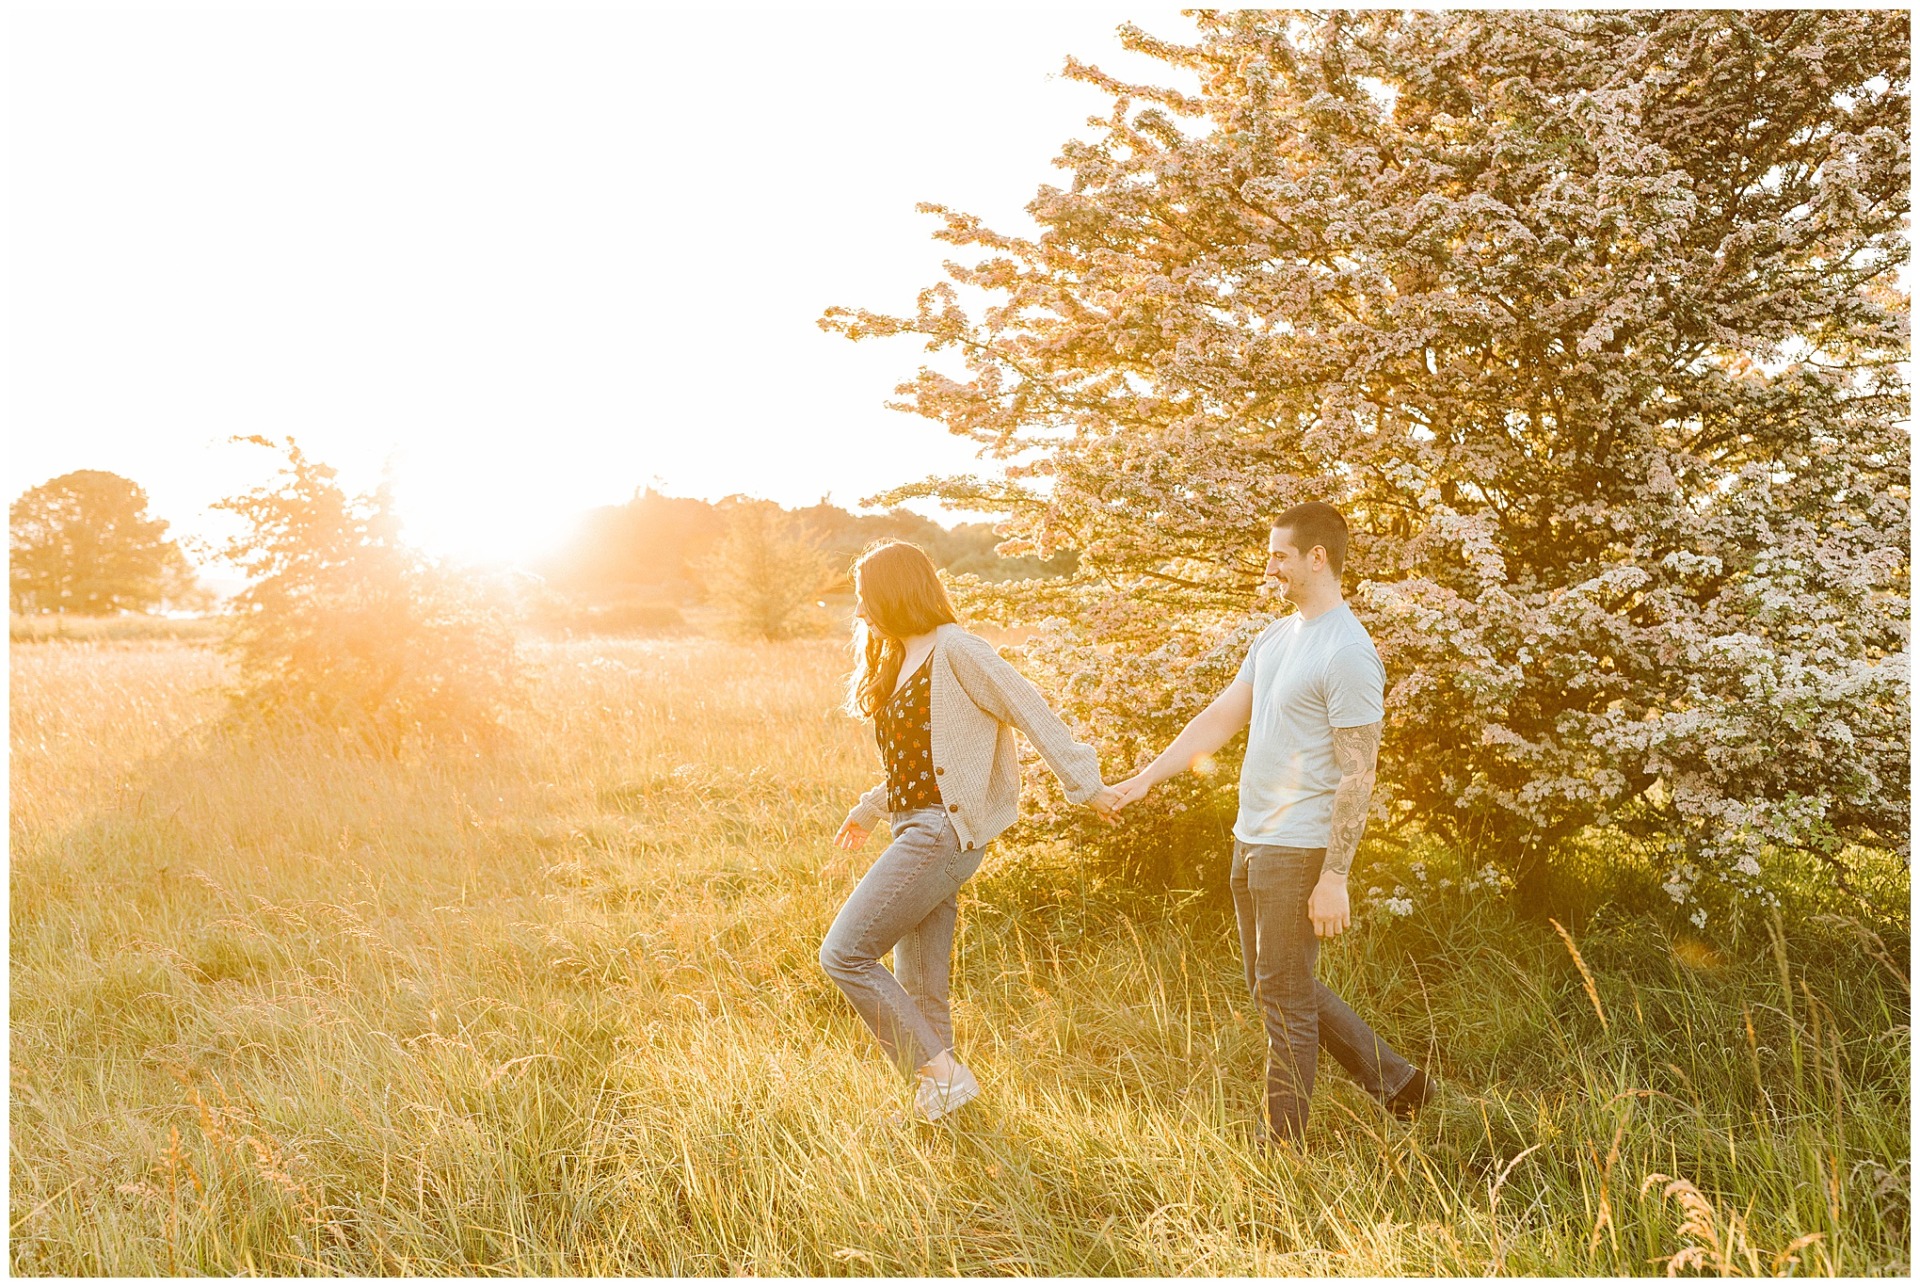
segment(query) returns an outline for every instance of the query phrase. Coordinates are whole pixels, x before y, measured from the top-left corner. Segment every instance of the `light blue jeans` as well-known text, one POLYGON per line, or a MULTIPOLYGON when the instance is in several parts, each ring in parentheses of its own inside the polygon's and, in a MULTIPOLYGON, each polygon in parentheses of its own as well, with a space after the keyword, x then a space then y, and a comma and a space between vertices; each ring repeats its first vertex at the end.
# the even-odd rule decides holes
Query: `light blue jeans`
POLYGON ((859 882, 831 925, 820 950, 821 966, 852 1003, 889 1058, 909 1074, 953 1045, 949 988, 952 947, 957 917, 957 890, 980 868, 985 848, 963 849, 944 808, 926 808, 893 815, 891 841, 859 882), (895 970, 891 972, 878 959, 893 950, 895 970))
POLYGON ((1318 943, 1308 912, 1308 900, 1321 871, 1326 849, 1250 844, 1235 839, 1230 879, 1248 984, 1263 1021, 1267 1039, 1267 1098, 1269 1127, 1274 1138, 1298 1140, 1304 1136, 1319 1049, 1324 1048, 1375 1098, 1384 1102, 1405 1087, 1414 1074, 1413 1066, 1375 1033, 1342 999, 1314 977, 1318 943))

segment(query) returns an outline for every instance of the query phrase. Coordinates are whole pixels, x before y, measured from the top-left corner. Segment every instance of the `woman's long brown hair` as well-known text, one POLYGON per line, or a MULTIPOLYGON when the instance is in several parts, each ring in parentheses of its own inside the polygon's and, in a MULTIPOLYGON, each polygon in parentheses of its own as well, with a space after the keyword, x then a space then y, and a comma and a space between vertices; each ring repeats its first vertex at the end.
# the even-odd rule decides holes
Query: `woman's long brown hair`
POLYGON ((932 631, 942 624, 958 622, 958 615, 929 558, 919 547, 905 541, 887 540, 870 545, 855 562, 853 572, 856 591, 872 624, 857 620, 853 640, 855 664, 850 677, 846 710, 859 718, 874 719, 892 694, 905 653, 903 639, 932 631))

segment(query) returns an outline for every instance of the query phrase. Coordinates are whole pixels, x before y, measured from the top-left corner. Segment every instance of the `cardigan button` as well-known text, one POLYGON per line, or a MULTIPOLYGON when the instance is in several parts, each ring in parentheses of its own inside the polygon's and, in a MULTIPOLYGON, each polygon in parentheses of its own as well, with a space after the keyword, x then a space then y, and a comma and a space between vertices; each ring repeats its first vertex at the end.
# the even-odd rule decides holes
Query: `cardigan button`
POLYGON ((936 775, 943 775, 945 771, 944 766, 936 766, 935 771, 936 775))
POLYGON ((960 806, 956 804, 952 804, 948 806, 951 813, 958 813, 960 809, 960 806))

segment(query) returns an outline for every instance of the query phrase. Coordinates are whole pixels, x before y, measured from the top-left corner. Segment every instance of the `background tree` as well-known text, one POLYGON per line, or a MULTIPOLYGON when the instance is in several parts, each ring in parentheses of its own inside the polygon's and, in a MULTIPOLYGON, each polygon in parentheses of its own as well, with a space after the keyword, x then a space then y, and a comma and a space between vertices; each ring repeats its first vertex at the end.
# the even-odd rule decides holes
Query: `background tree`
POLYGON ((291 439, 282 444, 258 437, 242 440, 274 450, 284 458, 280 474, 272 483, 215 504, 245 520, 246 531, 227 544, 222 556, 249 574, 249 586, 230 603, 234 624, 228 643, 239 665, 234 708, 243 719, 312 728, 357 739, 372 748, 392 752, 414 738, 464 740, 489 737, 520 694, 520 673, 507 614, 479 585, 446 566, 436 564, 402 542, 384 487, 370 496, 350 497, 338 486, 334 469, 306 457, 291 439))
POLYGON ((666 496, 650 488, 637 492, 626 504, 596 508, 585 515, 576 533, 545 569, 551 580, 564 589, 597 593, 630 591, 641 586, 677 596, 692 589, 693 568, 725 531, 724 519, 712 504, 698 499, 666 496))
POLYGON ((921 547, 937 567, 957 575, 973 575, 992 582, 1063 575, 1075 566, 1076 559, 1070 550, 1045 560, 1024 556, 1004 557, 995 551, 1001 540, 989 523, 962 523, 949 527, 899 506, 880 514, 855 515, 824 500, 817 505, 792 511, 795 518, 809 529, 815 541, 829 557, 836 574, 835 588, 851 593, 851 565, 860 553, 876 541, 887 539, 907 540, 921 547))
POLYGON ((803 526, 773 503, 736 497, 722 506, 727 528, 700 569, 709 603, 718 608, 731 631, 748 638, 781 639, 795 632, 801 611, 813 602, 834 574, 831 563, 803 526))
POLYGON ((153 609, 164 600, 190 591, 193 574, 177 544, 167 537, 168 523, 147 514, 148 495, 133 481, 107 471, 81 470, 58 476, 23 493, 10 507, 10 594, 13 611, 100 614, 153 609))
POLYGON ((1390 685, 1377 834, 1411 825, 1503 864, 1536 906, 1566 842, 1597 823, 1624 826, 1667 863, 1669 893, 1690 903, 1709 885, 1761 892, 1781 865, 1815 858, 1844 883, 1858 845, 1906 852, 1908 544, 1907 298, 1896 289, 1909 206, 1909 15, 1890 11, 1287 13, 1201 13, 1191 47, 1123 28, 1126 45, 1165 62, 1190 88, 1129 85, 1071 60, 1065 73, 1113 95, 1100 137, 1064 147, 1065 188, 1043 187, 1030 207, 1041 234, 1015 238, 939 205, 941 240, 980 252, 901 316, 833 308, 821 322, 855 339, 909 333, 959 360, 901 386, 906 404, 1010 463, 1001 477, 935 479, 894 492, 1005 512, 1013 537, 1039 553, 1077 549, 1081 572, 1069 581, 975 595, 976 611, 1049 624, 1029 653, 1103 745, 1140 758, 1226 683, 1261 615, 1248 616, 1267 516, 1304 498, 1342 504, 1356 528, 1348 589, 1387 661, 1390 685), (956 287, 987 293, 992 306, 969 311, 956 287))
MULTIPOLYGON (((669 497, 648 488, 623 505, 602 507, 588 513, 573 538, 541 570, 563 592, 600 601, 646 596, 656 601, 696 597, 703 589, 701 571, 728 528, 723 506, 692 498, 669 497)), ((925 549, 938 567, 992 581, 1059 576, 1073 570, 1077 556, 1066 550, 1044 560, 1026 555, 1004 557, 994 550, 1001 540, 988 523, 961 523, 950 528, 902 507, 878 514, 854 514, 824 498, 818 504, 787 511, 832 563, 837 575, 835 590, 851 591, 847 571, 855 557, 876 539, 895 538, 912 541, 925 549)))

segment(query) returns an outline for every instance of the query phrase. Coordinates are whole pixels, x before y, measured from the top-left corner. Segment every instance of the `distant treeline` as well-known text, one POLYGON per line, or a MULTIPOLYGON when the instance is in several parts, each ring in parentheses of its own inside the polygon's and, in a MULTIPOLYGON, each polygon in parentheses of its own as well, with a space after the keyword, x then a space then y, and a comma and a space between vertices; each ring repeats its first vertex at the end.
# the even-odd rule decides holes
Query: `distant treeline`
MULTIPOLYGON (((578 595, 628 597, 645 590, 664 600, 703 595, 703 565, 727 530, 730 508, 767 503, 734 496, 718 502, 668 496, 647 488, 625 504, 590 510, 572 541, 539 569, 554 587, 578 595)), ((1000 539, 988 523, 962 523, 950 528, 902 508, 875 515, 855 515, 823 499, 817 505, 784 512, 837 570, 847 568, 858 553, 876 539, 899 538, 918 544, 942 568, 953 575, 974 574, 990 581, 1054 577, 1072 573, 1078 556, 1066 551, 1045 560, 1027 556, 1004 557, 994 552, 1000 539)))

